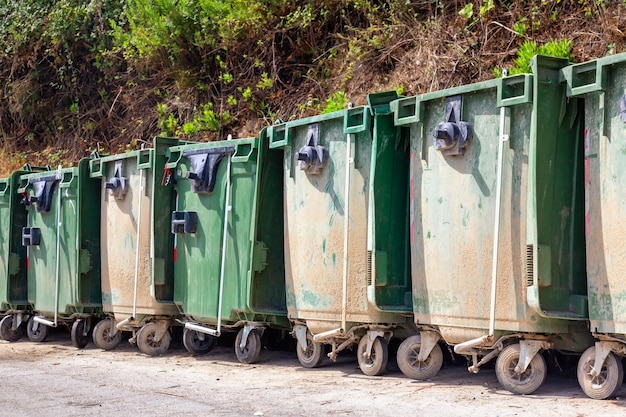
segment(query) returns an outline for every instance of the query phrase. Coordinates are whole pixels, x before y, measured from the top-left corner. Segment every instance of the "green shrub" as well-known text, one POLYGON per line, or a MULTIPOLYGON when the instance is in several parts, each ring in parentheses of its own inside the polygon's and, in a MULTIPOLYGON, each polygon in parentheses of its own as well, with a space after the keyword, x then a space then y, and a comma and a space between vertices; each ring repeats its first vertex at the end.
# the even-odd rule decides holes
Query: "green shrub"
MULTIPOLYGON (((554 40, 542 45, 537 46, 536 42, 532 41, 526 41, 519 47, 516 58, 514 61, 514 66, 508 70, 508 74, 512 75, 532 72, 531 65, 532 58, 536 55, 543 55, 555 57, 566 58, 570 61, 573 61, 572 51, 573 41, 566 39, 554 40)), ((497 78, 502 77, 503 71, 502 67, 496 67, 492 71, 497 78)))

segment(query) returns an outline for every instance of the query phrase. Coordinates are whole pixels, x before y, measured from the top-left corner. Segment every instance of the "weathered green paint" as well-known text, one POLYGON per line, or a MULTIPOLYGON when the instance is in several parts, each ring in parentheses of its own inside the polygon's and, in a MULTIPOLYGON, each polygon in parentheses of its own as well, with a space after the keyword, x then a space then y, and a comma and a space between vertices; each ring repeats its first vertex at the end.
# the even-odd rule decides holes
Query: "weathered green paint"
POLYGON ((197 233, 176 234, 177 259, 174 268, 174 299, 186 316, 194 321, 209 325, 217 325, 218 317, 225 205, 230 204, 231 208, 228 217, 222 308, 222 325, 234 325, 240 320, 264 322, 270 325, 287 328, 284 270, 283 235, 282 151, 269 150, 267 140, 260 141, 258 137, 197 144, 185 144, 169 148, 169 161, 167 166, 176 177, 177 211, 196 212, 198 217, 197 233), (188 152, 208 152, 220 148, 229 150, 217 166, 215 187, 211 193, 195 193, 192 188, 192 181, 186 178, 187 173, 193 171, 190 159, 184 155, 188 152), (231 158, 231 193, 230 202, 226 200, 229 158, 231 158))
POLYGON ((585 208, 587 253, 586 251, 590 327, 593 332, 610 334, 626 340, 626 279, 626 244, 624 238, 626 234, 626 200, 624 196, 624 185, 626 181, 626 124, 622 119, 621 101, 626 93, 626 54, 620 54, 566 67, 562 72, 567 82, 569 99, 584 101, 579 106, 581 113, 584 108, 584 120, 585 208))
POLYGON ((496 336, 514 332, 566 334, 575 331, 574 342, 568 338, 554 337, 558 349, 581 350, 587 347, 589 336, 585 329, 586 312, 582 300, 586 300, 584 264, 583 201, 579 191, 582 178, 582 158, 581 117, 576 104, 565 100, 565 86, 559 82, 559 69, 567 63, 560 60, 537 56, 533 74, 496 80, 425 94, 393 103, 396 123, 411 131, 411 247, 413 283, 413 305, 416 324, 437 326, 448 343, 455 344, 488 334, 490 311, 499 130, 502 105, 508 108, 505 121, 509 141, 504 143, 495 322, 496 336), (433 147, 432 133, 437 124, 446 121, 446 97, 462 96, 461 120, 471 124, 475 136, 463 155, 447 156, 433 147), (534 257, 527 260, 528 244, 534 257), (408 103, 412 106, 413 115, 406 113, 408 103))
MULTIPOLYGON (((406 313, 411 311, 411 299, 405 295, 410 289, 407 198, 408 174, 408 137, 401 135, 394 125, 388 101, 367 106, 289 122, 270 127, 262 132, 262 137, 268 136, 272 148, 284 149, 285 237, 287 296, 287 307, 290 319, 305 321, 313 334, 341 327, 343 291, 346 160, 347 147, 346 142, 349 138, 354 162, 350 167, 347 298, 346 308, 347 332, 353 326, 364 324, 407 324, 406 313), (309 126, 319 124, 319 144, 327 149, 329 156, 327 164, 319 174, 311 174, 299 169, 294 155, 309 142, 309 126)), ((371 96, 372 102, 376 102, 378 96, 371 96)))
POLYGON ((82 314, 96 314, 101 312, 100 271, 100 226, 99 181, 89 178, 89 159, 84 159, 79 162, 78 167, 34 173, 25 173, 20 176, 20 187, 14 192, 20 197, 24 195, 28 197, 36 196, 35 187, 45 181, 55 183, 50 200, 50 210, 46 212, 37 211, 35 202, 28 206, 28 226, 40 228, 41 234, 41 245, 29 246, 27 252, 28 299, 35 312, 50 319, 56 313, 62 318, 74 318, 82 314), (58 262, 58 308, 55 302, 55 293, 58 262), (59 258, 57 261, 57 241, 59 246, 59 258), (60 225, 56 222, 59 213, 60 225), (56 238, 60 232, 60 240, 56 238))
POLYGON ((27 212, 22 204, 20 204, 21 196, 17 194, 16 190, 19 185, 19 177, 27 171, 17 171, 7 178, 0 179, 0 314, 9 310, 18 310, 29 309, 27 290, 26 249, 21 243, 21 232, 26 223, 27 212))
POLYGON ((105 313, 112 314, 118 323, 132 316, 134 303, 136 298, 135 326, 141 326, 145 320, 155 316, 174 316, 179 313, 173 301, 174 284, 173 279, 173 237, 170 233, 170 218, 174 205, 174 195, 171 188, 161 184, 166 160, 167 144, 175 144, 178 140, 161 138, 157 147, 93 159, 90 164, 91 176, 98 179, 100 183, 98 200, 101 204, 102 266, 102 287, 103 309, 105 313), (115 174, 116 166, 121 166, 121 176, 126 178, 127 190, 123 198, 117 198, 104 186, 115 174), (137 239, 139 231, 139 265, 135 295, 135 274, 137 239), (139 212, 141 198, 141 215, 139 212), (138 229, 138 219, 141 225, 138 229))

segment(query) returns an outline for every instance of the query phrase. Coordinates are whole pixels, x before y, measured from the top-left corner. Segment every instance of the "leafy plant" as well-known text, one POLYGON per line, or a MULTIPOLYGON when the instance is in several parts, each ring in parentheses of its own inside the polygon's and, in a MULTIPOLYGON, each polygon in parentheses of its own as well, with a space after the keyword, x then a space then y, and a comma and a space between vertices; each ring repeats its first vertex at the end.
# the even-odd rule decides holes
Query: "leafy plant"
POLYGON ((322 111, 323 114, 329 113, 343 109, 347 106, 348 102, 348 98, 344 91, 337 91, 329 96, 326 100, 326 105, 322 111))
POLYGON ((466 19, 470 19, 473 15, 473 7, 474 7, 473 3, 467 3, 459 12, 460 16, 466 19))
MULTIPOLYGON (((543 45, 538 45, 533 41, 526 41, 519 47, 513 67, 509 69, 509 75, 512 75, 532 72, 531 63, 532 58, 536 55, 544 55, 548 56, 566 58, 570 61, 573 61, 572 51, 573 41, 566 39, 550 41, 543 45)), ((499 67, 495 67, 492 71, 496 77, 502 77, 503 70, 499 67)))

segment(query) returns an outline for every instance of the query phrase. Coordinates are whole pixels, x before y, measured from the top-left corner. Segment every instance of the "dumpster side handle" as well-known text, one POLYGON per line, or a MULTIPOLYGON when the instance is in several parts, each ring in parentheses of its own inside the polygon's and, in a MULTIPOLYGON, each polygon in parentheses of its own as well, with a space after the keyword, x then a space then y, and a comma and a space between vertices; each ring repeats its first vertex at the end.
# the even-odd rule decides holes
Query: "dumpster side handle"
POLYGON ((226 257, 229 215, 231 210, 231 168, 232 154, 228 154, 228 159, 226 177, 227 182, 226 187, 226 191, 224 213, 224 221, 221 258, 220 278, 217 323, 217 330, 215 336, 220 336, 222 317, 222 310, 224 286, 224 281, 226 257))
MULTIPOLYGON (((59 305, 59 291, 60 269, 60 246, 61 242, 60 238, 61 232, 61 196, 62 192, 60 186, 59 186, 57 190, 58 191, 56 221, 57 219, 56 230, 57 235, 56 238, 56 265, 55 270, 56 274, 55 279, 55 308, 53 326, 51 326, 56 328, 57 324, 59 305)), ((58 169, 58 173, 57 175, 60 182, 62 178, 61 168, 63 168, 59 164, 58 169)))
POLYGON ((142 206, 144 190, 143 181, 143 169, 139 169, 139 190, 138 197, 139 199, 138 204, 137 227, 135 252, 135 260, 134 283, 133 306, 132 320, 136 318, 138 284, 139 266, 140 238, 141 228, 142 206))
POLYGON ((344 243, 343 266, 342 305, 342 328, 345 332, 347 321, 347 288, 349 261, 349 257, 348 253, 349 249, 349 220, 350 184, 351 164, 355 163, 351 153, 352 134, 346 134, 346 150, 345 195, 344 220, 344 243))
POLYGON ((509 140, 509 134, 505 133, 507 114, 507 107, 502 106, 500 110, 499 136, 497 173, 496 184, 496 201, 494 227, 493 248, 492 277, 489 328, 487 335, 456 345, 454 348, 455 353, 460 354, 471 354, 474 358, 474 365, 469 368, 471 372, 479 372, 476 363, 476 353, 471 350, 475 347, 482 345, 487 342, 491 342, 495 333, 495 315, 496 301, 497 279, 499 236, 501 205, 502 172, 503 160, 504 142, 509 140))

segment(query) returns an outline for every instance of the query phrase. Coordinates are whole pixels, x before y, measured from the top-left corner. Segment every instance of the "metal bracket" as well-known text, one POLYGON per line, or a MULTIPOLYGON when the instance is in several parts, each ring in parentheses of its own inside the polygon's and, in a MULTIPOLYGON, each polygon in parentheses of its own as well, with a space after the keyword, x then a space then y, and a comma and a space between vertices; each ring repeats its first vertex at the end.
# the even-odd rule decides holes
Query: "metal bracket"
POLYGON ((224 156, 235 153, 235 148, 232 146, 227 146, 204 149, 192 150, 183 152, 183 156, 189 159, 193 170, 187 173, 187 178, 193 181, 192 186, 193 193, 212 193, 216 184, 217 176, 217 171, 220 163, 224 156))
POLYGON ((517 365, 514 370, 516 374, 520 374, 525 372, 530 363, 535 356, 540 350, 544 350, 552 348, 552 344, 548 342, 544 341, 532 340, 520 340, 520 357, 517 365))
POLYGON ((313 175, 319 174, 326 164, 329 156, 328 152, 324 146, 319 145, 319 135, 320 127, 318 123, 308 125, 307 138, 307 145, 302 147, 296 154, 299 169, 307 172, 313 175))
POLYGON ((197 231, 198 220, 198 216, 197 212, 193 211, 173 211, 171 219, 171 234, 195 234, 197 231))
POLYGON ((12 331, 16 331, 19 326, 25 321, 27 321, 29 317, 28 315, 21 312, 20 312, 13 314, 12 327, 12 331))
POLYGON ((372 350, 373 344, 376 339, 376 338, 380 337, 384 338, 385 336, 385 332, 383 331, 375 330, 372 330, 368 331, 365 337, 367 338, 367 342, 366 349, 364 353, 364 355, 366 359, 370 359, 372 350))
POLYGON ((606 359, 609 353, 613 352, 621 354, 626 354, 626 346, 622 343, 618 342, 600 341, 595 342, 595 359, 594 366, 591 372, 592 377, 597 377, 601 372, 604 365, 606 359))
POLYGON ((332 361, 336 361, 339 352, 343 350, 352 345, 357 338, 352 331, 350 332, 347 339, 337 346, 336 338, 331 339, 332 347, 331 351, 327 355, 332 361))
POLYGON ((446 121, 438 124, 432 132, 434 149, 441 151, 445 155, 464 155, 465 149, 469 144, 473 137, 473 130, 470 124, 461 120, 461 114, 463 95, 457 95, 446 98, 446 121))
POLYGON ((104 183, 105 189, 108 189, 111 195, 113 195, 115 199, 119 200, 123 200, 127 190, 127 178, 122 176, 123 166, 123 161, 121 160, 115 162, 114 173, 113 177, 108 181, 104 183))
POLYGON ((156 323, 156 327, 154 339, 155 342, 160 342, 160 341, 167 331, 170 325, 169 321, 165 320, 158 320, 154 323, 156 323))
POLYGON ((82 336, 86 336, 89 335, 91 327, 91 321, 92 323, 91 316, 89 316, 83 319, 85 324, 83 327, 82 336))
POLYGON ((307 331, 307 327, 305 326, 299 325, 295 325, 293 331, 297 340, 297 341, 304 351, 305 350, 307 349, 307 341, 306 337, 307 331))
POLYGON ((39 317, 34 317, 31 324, 31 329, 34 333, 35 332, 37 331, 39 327, 39 323, 37 319, 39 317))
POLYGON ((420 350, 417 358, 418 362, 423 362, 427 360, 430 354, 440 338, 439 333, 432 331, 421 331, 420 334, 420 350))
POLYGON ((247 324, 243 327, 243 331, 241 340, 239 346, 239 347, 242 351, 247 345, 247 342, 250 332, 255 329, 259 328, 264 329, 264 326, 260 324, 256 323, 252 324, 247 324))
POLYGON ((50 177, 41 178, 33 181, 33 187, 35 195, 29 197, 28 201, 26 201, 26 206, 35 203, 36 211, 40 213, 46 213, 50 211, 52 203, 52 200, 56 184, 61 180, 55 176, 48 176, 50 177))
POLYGON ((115 336, 115 335, 118 331, 117 325, 116 321, 112 318, 110 320, 111 324, 110 328, 111 336, 115 336))
POLYGON ((41 243, 41 229, 37 227, 23 227, 21 236, 22 246, 39 246, 41 243))

